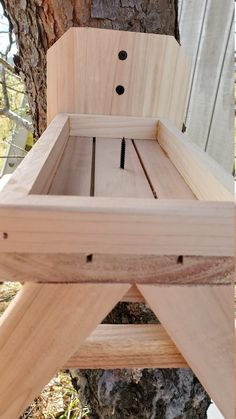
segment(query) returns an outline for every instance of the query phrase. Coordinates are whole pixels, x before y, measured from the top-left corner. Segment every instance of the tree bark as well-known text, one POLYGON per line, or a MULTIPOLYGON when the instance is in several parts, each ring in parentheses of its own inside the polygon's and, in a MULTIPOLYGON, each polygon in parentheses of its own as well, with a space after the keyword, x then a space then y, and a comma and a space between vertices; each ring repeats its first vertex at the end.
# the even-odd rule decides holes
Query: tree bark
MULTIPOLYGON (((148 32, 172 35, 179 41, 178 23, 178 0, 5 0, 1 0, 4 9, 13 27, 19 49, 19 53, 14 60, 17 70, 25 82, 30 104, 36 137, 42 133, 46 126, 46 51, 67 29, 73 26, 88 26, 144 32, 148 32)), ((80 388, 81 399, 91 407, 91 418, 114 419, 128 418, 133 419, 149 419, 206 418, 206 412, 210 402, 208 395, 190 370, 182 370, 159 370, 143 370, 81 371, 77 373, 73 380, 75 387, 80 388)), ((157 321, 147 306, 140 304, 120 303, 105 320, 109 323, 131 323, 140 322, 147 323, 157 321)))

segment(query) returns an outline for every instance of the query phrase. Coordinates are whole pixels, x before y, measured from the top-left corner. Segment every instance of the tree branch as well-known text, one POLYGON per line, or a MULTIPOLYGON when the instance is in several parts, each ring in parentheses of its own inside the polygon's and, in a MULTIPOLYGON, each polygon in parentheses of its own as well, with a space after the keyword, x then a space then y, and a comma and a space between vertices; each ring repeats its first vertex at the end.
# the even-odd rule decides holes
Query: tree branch
POLYGON ((21 147, 18 146, 11 141, 8 141, 5 137, 4 142, 5 142, 10 145, 10 146, 19 150, 25 153, 26 155, 28 152, 26 150, 21 147))
MULTIPOLYGON (((7 84, 7 89, 14 91, 17 93, 25 95, 24 94, 26 93, 23 91, 21 91, 14 88, 8 85, 7 84)), ((1 80, 0 83, 2 86, 4 84, 1 80)))
POLYGON ((9 109, 3 108, 5 109, 0 109, 0 115, 4 116, 9 118, 18 124, 26 128, 27 130, 32 132, 33 130, 33 128, 32 123, 31 123, 26 119, 18 115, 14 112, 9 109))
POLYGON ((20 78, 15 72, 15 70, 13 66, 7 62, 4 58, 0 57, 0 64, 6 69, 12 73, 16 78, 20 79, 20 78))
POLYGON ((6 74, 5 67, 2 67, 1 69, 1 73, 2 89, 4 105, 4 109, 9 109, 10 107, 10 103, 9 99, 8 94, 6 83, 6 74))

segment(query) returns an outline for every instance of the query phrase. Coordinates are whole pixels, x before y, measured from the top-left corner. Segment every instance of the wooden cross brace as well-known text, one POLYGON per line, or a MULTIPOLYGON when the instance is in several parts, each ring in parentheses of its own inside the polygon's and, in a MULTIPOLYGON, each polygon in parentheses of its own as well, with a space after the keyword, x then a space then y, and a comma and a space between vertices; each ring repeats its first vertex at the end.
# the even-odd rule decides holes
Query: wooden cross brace
POLYGON ((234 379, 233 348, 233 310, 232 285, 207 286, 209 285, 187 286, 137 285, 138 290, 163 325, 104 325, 97 327, 100 323, 129 290, 131 286, 127 284, 38 284, 27 283, 22 289, 1 318, 0 329, 0 371, 1 375, 0 388, 1 399, 0 417, 6 419, 18 418, 58 370, 64 367, 90 368, 185 367, 190 366, 226 418, 233 418, 234 379))

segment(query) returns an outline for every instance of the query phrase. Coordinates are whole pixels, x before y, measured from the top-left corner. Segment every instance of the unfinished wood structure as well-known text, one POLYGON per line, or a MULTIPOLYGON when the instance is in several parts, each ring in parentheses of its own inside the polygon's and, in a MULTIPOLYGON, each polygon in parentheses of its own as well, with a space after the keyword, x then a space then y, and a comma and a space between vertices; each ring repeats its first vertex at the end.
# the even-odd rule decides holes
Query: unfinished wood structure
POLYGON ((227 419, 233 418, 234 400, 233 343, 234 339, 233 280, 233 179, 212 160, 191 144, 179 129, 182 125, 190 65, 173 38, 162 36, 80 28, 71 30, 48 51, 48 87, 49 127, 19 167, 0 195, 0 278, 25 282, 15 300, 1 317, 0 352, 0 389, 3 399, 0 409, 0 417, 12 419, 21 413, 55 373, 62 367, 98 368, 191 367, 227 419), (127 301, 146 301, 162 323, 154 325, 99 325, 107 314, 120 300, 127 301), (120 168, 121 140, 126 139, 125 168, 120 168), (21 356, 15 351, 16 347, 21 347, 21 356))

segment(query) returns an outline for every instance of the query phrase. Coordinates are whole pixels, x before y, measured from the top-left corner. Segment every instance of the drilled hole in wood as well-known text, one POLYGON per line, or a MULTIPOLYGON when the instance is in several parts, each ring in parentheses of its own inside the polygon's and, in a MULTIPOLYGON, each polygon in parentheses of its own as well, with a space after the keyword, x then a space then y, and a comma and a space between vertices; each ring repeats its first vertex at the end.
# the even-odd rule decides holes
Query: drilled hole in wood
POLYGON ((123 61, 124 60, 126 60, 128 55, 126 51, 125 50, 121 50, 118 55, 119 59, 123 61))
POLYGON ((87 255, 86 260, 87 263, 91 263, 93 259, 93 255, 91 254, 89 255, 87 255))
POLYGON ((183 256, 181 255, 179 256, 178 256, 177 260, 177 264, 183 264, 183 256))
POLYGON ((4 232, 3 235, 3 239, 8 239, 8 233, 4 232))
POLYGON ((118 95, 123 95, 125 91, 125 89, 122 85, 118 85, 116 88, 116 91, 118 95))

